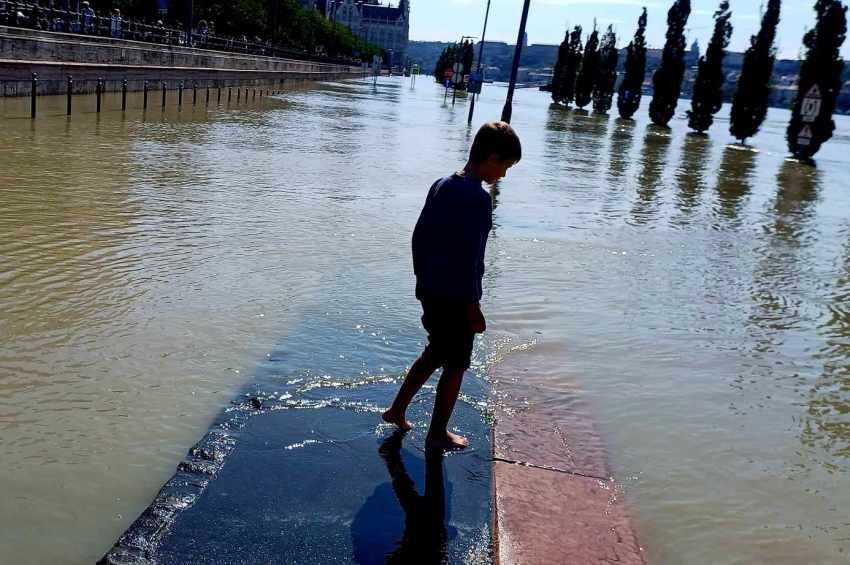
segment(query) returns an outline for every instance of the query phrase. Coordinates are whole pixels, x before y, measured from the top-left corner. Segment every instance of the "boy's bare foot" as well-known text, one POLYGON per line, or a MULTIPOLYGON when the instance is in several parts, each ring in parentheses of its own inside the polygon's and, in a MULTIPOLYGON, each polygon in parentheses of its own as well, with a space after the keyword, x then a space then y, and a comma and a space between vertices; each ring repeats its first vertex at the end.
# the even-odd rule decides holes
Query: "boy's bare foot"
POLYGON ((407 420, 403 415, 397 413, 391 409, 389 409, 382 414, 382 418, 385 422, 396 425, 399 428, 404 431, 408 431, 412 429, 413 424, 407 420))
POLYGON ((462 436, 446 431, 444 435, 433 437, 430 433, 426 438, 426 449, 460 450, 468 447, 469 443, 468 439, 462 436))

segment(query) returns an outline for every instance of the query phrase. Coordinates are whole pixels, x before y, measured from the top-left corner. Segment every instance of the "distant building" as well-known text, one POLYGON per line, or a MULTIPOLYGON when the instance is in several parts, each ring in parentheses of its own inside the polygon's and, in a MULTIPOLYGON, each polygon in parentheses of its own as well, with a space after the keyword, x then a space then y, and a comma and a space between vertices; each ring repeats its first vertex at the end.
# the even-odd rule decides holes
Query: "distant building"
MULTIPOLYGON (((359 0, 324 0, 324 13, 328 19, 348 27, 353 33, 369 42, 381 47, 392 54, 392 65, 402 65, 406 63, 409 40, 410 6, 408 0, 399 0, 397 7, 366 2, 359 0)), ((312 0, 317 8, 321 9, 319 0, 312 0)))

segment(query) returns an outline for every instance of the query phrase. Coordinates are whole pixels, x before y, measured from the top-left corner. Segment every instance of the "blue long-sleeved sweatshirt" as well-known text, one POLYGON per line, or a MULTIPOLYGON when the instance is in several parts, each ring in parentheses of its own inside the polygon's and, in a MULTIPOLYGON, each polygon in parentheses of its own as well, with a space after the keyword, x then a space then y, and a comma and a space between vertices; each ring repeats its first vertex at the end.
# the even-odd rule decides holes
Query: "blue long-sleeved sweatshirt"
POLYGON ((485 248, 492 225, 492 203, 490 195, 483 188, 480 179, 455 174, 437 181, 431 187, 413 233, 412 244, 417 299, 440 299, 469 304, 478 303, 482 296, 482 284, 485 248))

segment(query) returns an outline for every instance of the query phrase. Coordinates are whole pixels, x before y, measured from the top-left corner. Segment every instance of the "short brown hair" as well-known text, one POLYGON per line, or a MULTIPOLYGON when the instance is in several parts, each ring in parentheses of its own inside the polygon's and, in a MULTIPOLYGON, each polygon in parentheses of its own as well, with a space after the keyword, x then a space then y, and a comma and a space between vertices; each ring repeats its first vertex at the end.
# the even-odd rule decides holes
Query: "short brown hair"
POLYGON ((521 142, 515 130, 506 122, 496 121, 483 124, 476 134, 470 152, 470 160, 475 163, 481 163, 494 156, 500 160, 516 162, 520 161, 522 154, 521 142))

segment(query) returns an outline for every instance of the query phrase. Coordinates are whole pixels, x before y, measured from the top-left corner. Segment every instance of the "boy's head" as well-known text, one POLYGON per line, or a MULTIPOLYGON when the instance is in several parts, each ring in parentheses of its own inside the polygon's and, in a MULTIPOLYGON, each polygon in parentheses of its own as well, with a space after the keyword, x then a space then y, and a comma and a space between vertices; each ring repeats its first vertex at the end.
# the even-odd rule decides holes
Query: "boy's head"
POLYGON ((475 137, 470 151, 469 162, 474 167, 476 172, 486 183, 493 184, 506 175, 507 169, 519 162, 522 156, 521 142, 514 129, 508 123, 495 121, 484 124, 478 131, 475 137))

